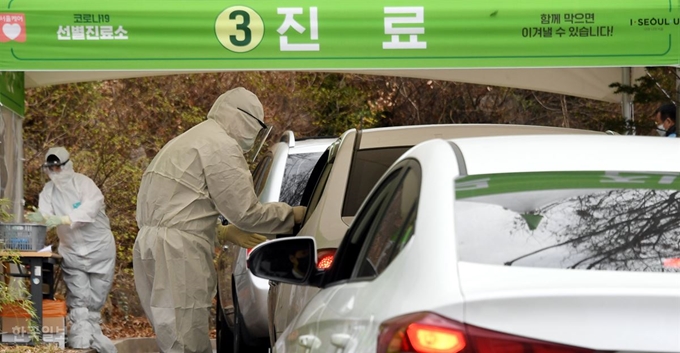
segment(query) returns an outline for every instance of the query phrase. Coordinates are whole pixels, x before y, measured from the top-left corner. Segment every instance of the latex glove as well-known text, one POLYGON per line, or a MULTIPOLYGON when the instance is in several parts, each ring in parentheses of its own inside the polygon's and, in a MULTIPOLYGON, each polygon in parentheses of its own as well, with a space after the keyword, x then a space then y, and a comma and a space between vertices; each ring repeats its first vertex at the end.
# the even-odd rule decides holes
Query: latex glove
POLYGON ((40 212, 40 211, 34 208, 34 212, 28 212, 26 215, 26 219, 30 222, 35 223, 39 223, 41 224, 45 222, 45 218, 44 217, 40 212))
POLYGON ((221 240, 225 240, 233 243, 244 248, 250 249, 263 242, 268 239, 264 236, 259 234, 242 231, 235 226, 231 224, 225 226, 218 226, 218 236, 221 240))
POLYGON ((69 216, 48 216, 45 223, 48 229, 51 228, 64 224, 65 225, 69 225, 71 224, 71 220, 69 216))
POLYGON ((294 223, 297 224, 301 224, 304 218, 307 208, 304 206, 294 206, 293 209, 294 219, 294 223))

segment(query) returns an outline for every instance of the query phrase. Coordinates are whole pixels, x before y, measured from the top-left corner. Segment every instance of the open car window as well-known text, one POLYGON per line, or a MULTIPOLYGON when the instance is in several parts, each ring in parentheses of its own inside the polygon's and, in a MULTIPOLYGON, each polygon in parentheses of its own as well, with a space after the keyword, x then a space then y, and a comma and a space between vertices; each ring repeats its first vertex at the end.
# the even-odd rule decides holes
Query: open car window
POLYGON ((273 159, 272 153, 268 152, 256 166, 252 173, 253 180, 253 184, 256 195, 260 196, 263 190, 267 180, 273 159))
POLYGON ((302 225, 304 225, 315 209, 325 189, 326 183, 331 172, 337 151, 340 143, 340 138, 337 141, 330 145, 317 161, 312 171, 304 190, 300 203, 300 205, 308 207, 302 225))
POLYGON ((677 174, 604 172, 562 172, 494 174, 463 177, 456 180, 454 212, 458 256, 461 261, 498 265, 569 269, 649 272, 680 272, 680 178, 677 174))

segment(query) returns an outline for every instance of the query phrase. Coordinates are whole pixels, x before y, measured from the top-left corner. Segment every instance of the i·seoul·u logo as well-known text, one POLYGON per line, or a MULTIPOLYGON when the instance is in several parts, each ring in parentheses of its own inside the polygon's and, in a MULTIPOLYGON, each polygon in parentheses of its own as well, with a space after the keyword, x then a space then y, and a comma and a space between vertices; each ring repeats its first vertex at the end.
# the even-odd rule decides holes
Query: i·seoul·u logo
POLYGON ((243 6, 233 6, 226 9, 219 14, 215 23, 215 33, 217 38, 223 47, 233 52, 242 53, 250 51, 259 45, 262 40, 264 33, 264 24, 260 15, 251 8, 243 6))
POLYGON ((25 16, 23 13, 0 13, 0 43, 13 41, 18 42, 26 42, 25 16))

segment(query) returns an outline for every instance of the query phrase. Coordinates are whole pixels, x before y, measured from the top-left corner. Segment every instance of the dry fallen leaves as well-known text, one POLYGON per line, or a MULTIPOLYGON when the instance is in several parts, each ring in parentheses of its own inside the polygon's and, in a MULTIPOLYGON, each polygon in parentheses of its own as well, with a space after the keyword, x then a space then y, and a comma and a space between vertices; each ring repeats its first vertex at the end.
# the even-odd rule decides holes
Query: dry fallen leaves
POLYGON ((37 347, 17 346, 4 345, 0 344, 0 352, 7 353, 16 353, 39 352, 43 353, 62 352, 57 345, 49 345, 37 347))
MULTIPOLYGON (((114 317, 111 324, 102 324, 102 330, 104 334, 112 340, 116 340, 131 337, 153 337, 154 333, 151 326, 146 318, 138 318, 134 317, 130 318, 118 317, 114 317)), ((36 346, 6 345, 0 344, 0 353, 45 353, 68 352, 86 353, 89 351, 79 350, 62 350, 55 344, 47 344, 36 346)))
MULTIPOLYGON (((113 340, 118 340, 126 338, 139 337, 155 337, 153 330, 147 319, 142 317, 131 317, 127 318, 114 316, 111 324, 102 324, 102 331, 108 337, 113 340)), ((58 352, 77 353, 86 353, 89 351, 79 350, 61 350, 56 344, 46 344, 35 347, 27 346, 13 346, 0 344, 0 353, 54 353, 58 352)), ((215 339, 215 330, 210 330, 210 337, 215 339)))
POLYGON ((79 353, 85 353, 89 351, 81 350, 73 350, 69 349, 63 350, 59 348, 56 344, 49 344, 41 345, 36 347, 26 346, 16 346, 4 345, 0 344, 0 352, 5 353, 54 353, 58 352, 79 353))

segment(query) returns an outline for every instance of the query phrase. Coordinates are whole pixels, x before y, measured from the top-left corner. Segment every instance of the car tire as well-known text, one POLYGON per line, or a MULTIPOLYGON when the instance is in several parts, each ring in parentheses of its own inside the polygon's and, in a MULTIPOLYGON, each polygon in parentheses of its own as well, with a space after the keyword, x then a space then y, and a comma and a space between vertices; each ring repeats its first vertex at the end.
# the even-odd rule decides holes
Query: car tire
POLYGON ((268 345, 262 345, 252 346, 246 343, 248 341, 246 328, 242 326, 244 321, 240 311, 237 297, 235 292, 233 296, 234 306, 234 317, 233 338, 233 349, 232 353, 268 353, 269 349, 268 345))
POLYGON ((275 299, 278 291, 278 282, 273 281, 269 281, 268 302, 267 300, 268 310, 268 327, 270 346, 273 347, 275 346, 276 338, 276 329, 274 319, 276 303, 275 299))
POLYGON ((231 353, 234 346, 234 337, 232 331, 228 325, 223 311, 218 292, 216 303, 216 353, 231 353))

